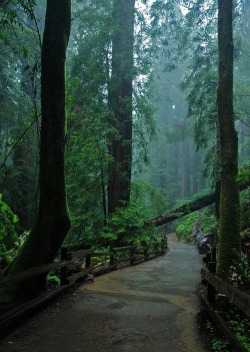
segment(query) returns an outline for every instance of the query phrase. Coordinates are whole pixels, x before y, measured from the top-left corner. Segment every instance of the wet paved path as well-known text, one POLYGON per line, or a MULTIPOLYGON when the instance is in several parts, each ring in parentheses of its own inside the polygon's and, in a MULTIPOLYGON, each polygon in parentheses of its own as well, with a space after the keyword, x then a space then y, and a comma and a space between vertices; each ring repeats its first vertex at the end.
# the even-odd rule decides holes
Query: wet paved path
POLYGON ((0 351, 23 352, 119 352, 180 352, 196 352, 205 351, 196 328, 196 318, 198 310, 198 304, 195 289, 200 279, 201 260, 195 247, 186 244, 176 243, 172 234, 169 239, 171 251, 169 254, 152 261, 117 271, 95 279, 93 284, 84 285, 78 290, 63 297, 31 320, 15 334, 11 335, 0 343, 0 351))

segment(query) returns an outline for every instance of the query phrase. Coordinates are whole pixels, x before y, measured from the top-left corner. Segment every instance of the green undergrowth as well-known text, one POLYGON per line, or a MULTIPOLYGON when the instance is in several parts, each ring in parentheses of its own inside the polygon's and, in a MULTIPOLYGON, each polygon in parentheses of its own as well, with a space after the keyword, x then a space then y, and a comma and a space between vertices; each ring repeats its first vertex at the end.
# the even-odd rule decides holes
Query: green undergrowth
MULTIPOLYGON (((240 312, 236 307, 228 303, 228 306, 222 311, 217 311, 222 317, 230 328, 232 332, 235 336, 238 341, 246 350, 250 352, 250 320, 246 317, 244 313, 240 312)), ((205 333, 205 338, 210 351, 215 352, 225 352, 234 351, 230 345, 229 341, 221 334, 217 326, 206 316, 203 320, 203 329, 205 333)))
POLYGON ((8 204, 4 201, 0 193, 0 255, 2 266, 0 269, 0 277, 1 275, 1 271, 3 272, 4 267, 9 264, 13 260, 24 243, 29 233, 26 230, 23 234, 18 236, 16 230, 16 226, 19 220, 17 216, 12 211, 8 204))
MULTIPOLYGON (((178 240, 181 241, 188 243, 189 242, 193 242, 193 231, 196 220, 198 216, 198 211, 187 215, 181 219, 176 222, 176 235, 178 240)), ((206 233, 214 230, 217 226, 217 220, 215 216, 211 214, 210 208, 205 208, 207 209, 204 209, 199 212, 200 220, 202 231, 206 233)))
POLYGON ((248 351, 250 351, 250 318, 246 317, 244 313, 238 310, 235 306, 231 306, 230 308, 225 311, 220 312, 220 313, 225 321, 226 321, 233 332, 236 338, 243 347, 248 351))
POLYGON ((229 343, 219 332, 217 328, 214 324, 210 319, 207 318, 203 320, 203 327, 205 334, 205 339, 210 351, 215 352, 229 352, 229 343))

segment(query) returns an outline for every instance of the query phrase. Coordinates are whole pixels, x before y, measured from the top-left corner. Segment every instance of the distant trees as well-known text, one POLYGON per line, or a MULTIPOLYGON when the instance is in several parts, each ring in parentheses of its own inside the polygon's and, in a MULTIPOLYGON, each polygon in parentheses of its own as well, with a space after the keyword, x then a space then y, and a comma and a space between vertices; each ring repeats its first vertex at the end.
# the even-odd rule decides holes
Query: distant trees
MULTIPOLYGON (((129 206, 132 171, 132 166, 134 171, 142 165, 149 137, 154 129, 152 112, 150 108, 148 96, 149 88, 148 79, 151 63, 149 63, 150 47, 144 46, 147 41, 145 18, 140 8, 135 9, 135 3, 131 1, 117 1, 91 0, 90 4, 79 4, 75 10, 77 14, 74 30, 74 38, 69 65, 69 84, 68 88, 69 106, 69 124, 67 150, 67 184, 72 220, 72 230, 69 237, 73 240, 83 238, 91 240, 100 238, 104 225, 108 224, 112 227, 111 220, 116 208, 129 206)), ((104 228, 110 233, 111 229, 104 228)))
MULTIPOLYGON (((44 35, 43 38, 41 71, 41 96, 42 116, 41 135, 40 158, 40 176, 39 180, 40 190, 40 202, 36 221, 28 238, 17 257, 10 267, 10 272, 16 272, 28 269, 32 267, 52 262, 68 232, 70 224, 66 198, 64 160, 65 144, 65 55, 69 39, 71 23, 71 4, 70 0, 47 0, 47 6, 44 35)), ((19 284, 15 289, 19 295, 27 297, 35 294, 45 286, 46 274, 19 284)))

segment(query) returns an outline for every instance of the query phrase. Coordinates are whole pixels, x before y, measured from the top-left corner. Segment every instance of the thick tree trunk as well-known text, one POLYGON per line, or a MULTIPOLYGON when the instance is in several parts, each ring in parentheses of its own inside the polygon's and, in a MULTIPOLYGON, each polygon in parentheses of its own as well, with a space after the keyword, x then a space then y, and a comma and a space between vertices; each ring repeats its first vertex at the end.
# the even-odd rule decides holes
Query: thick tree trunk
MULTIPOLYGON (((195 200, 196 201, 189 202, 180 207, 173 210, 163 215, 157 217, 153 219, 145 221, 144 223, 145 227, 153 225, 158 227, 180 218, 193 212, 208 206, 211 205, 216 202, 216 192, 215 192, 208 195, 207 195, 195 200)), ((250 182, 248 181, 241 184, 240 184, 239 188, 240 190, 244 190, 250 186, 250 182)))
POLYGON ((134 22, 135 0, 114 0, 113 25, 114 23, 112 46, 112 74, 111 81, 109 85, 109 104, 112 116, 109 123, 115 132, 112 136, 109 147, 109 152, 113 160, 110 164, 109 170, 108 193, 108 213, 112 214, 118 206, 129 205, 130 195, 131 172, 132 162, 132 91, 133 69, 134 22))
MULTIPOLYGON (((53 261, 65 238, 70 227, 70 223, 66 199, 64 158, 65 148, 65 63, 66 51, 70 32, 71 20, 71 0, 48 0, 47 5, 44 36, 43 39, 42 56, 41 77, 41 95, 42 115, 41 136, 40 159, 40 203, 37 218, 31 233, 18 256, 9 270, 15 272, 22 271, 37 266, 49 263, 53 261)), ((40 290, 44 289, 46 276, 42 276, 22 282, 15 288, 16 294, 24 297, 36 295, 40 290)))
POLYGON ((226 278, 229 274, 229 269, 240 252, 240 211, 239 188, 236 182, 236 177, 238 173, 238 142, 237 135, 234 124, 233 99, 233 32, 232 28, 233 16, 233 0, 218 0, 218 36, 219 58, 219 75, 217 97, 219 124, 221 155, 221 184, 220 207, 220 226, 219 247, 217 265, 217 274, 222 277, 226 278))
POLYGON ((212 193, 212 194, 202 197, 192 202, 189 202, 182 206, 163 215, 157 217, 153 219, 145 221, 145 226, 149 226, 153 225, 157 226, 161 226, 165 224, 180 218, 186 215, 205 207, 214 203, 216 198, 215 197, 215 193, 212 193))
POLYGON ((216 155, 215 176, 215 182, 216 180, 215 187, 216 195, 215 210, 215 214, 217 219, 221 218, 220 217, 220 204, 221 184, 221 177, 220 173, 221 165, 221 153, 220 136, 220 132, 219 121, 217 118, 216 123, 216 155))

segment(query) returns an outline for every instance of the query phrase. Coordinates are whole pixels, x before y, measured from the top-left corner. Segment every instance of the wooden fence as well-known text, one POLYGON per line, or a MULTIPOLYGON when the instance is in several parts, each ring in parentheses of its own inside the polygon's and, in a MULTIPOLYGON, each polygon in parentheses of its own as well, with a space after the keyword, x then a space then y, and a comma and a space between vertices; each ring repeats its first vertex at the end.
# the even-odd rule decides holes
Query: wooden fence
POLYGON ((224 301, 234 305, 240 310, 248 317, 250 317, 250 296, 227 282, 220 278, 215 275, 216 265, 215 261, 216 257, 215 252, 209 252, 204 259, 205 266, 201 269, 201 273, 203 280, 202 282, 207 286, 206 294, 201 294, 202 301, 207 311, 211 318, 226 337, 230 343, 232 350, 238 352, 249 352, 236 338, 233 332, 226 321, 223 318, 219 312, 220 307, 220 300, 222 297, 224 301))
POLYGON ((167 246, 167 241, 164 236, 160 242, 155 242, 149 243, 142 247, 138 247, 133 245, 124 247, 111 248, 109 252, 101 251, 96 251, 87 245, 84 249, 71 252, 64 246, 61 250, 60 258, 56 258, 55 262, 50 264, 39 266, 25 271, 12 274, 0 279, 0 291, 5 290, 8 286, 21 281, 44 274, 57 271, 60 275, 60 287, 52 290, 48 293, 42 295, 0 315, 0 337, 6 336, 9 332, 9 329, 15 327, 21 323, 25 317, 29 316, 43 306, 60 295, 66 292, 69 288, 73 287, 78 280, 86 278, 90 273, 95 276, 117 269, 118 265, 122 263, 129 265, 134 265, 157 257, 165 253, 167 246), (69 275, 69 268, 77 261, 82 267, 79 272, 69 275), (108 264, 94 266, 93 263, 98 257, 98 261, 101 257, 108 258, 108 264))

